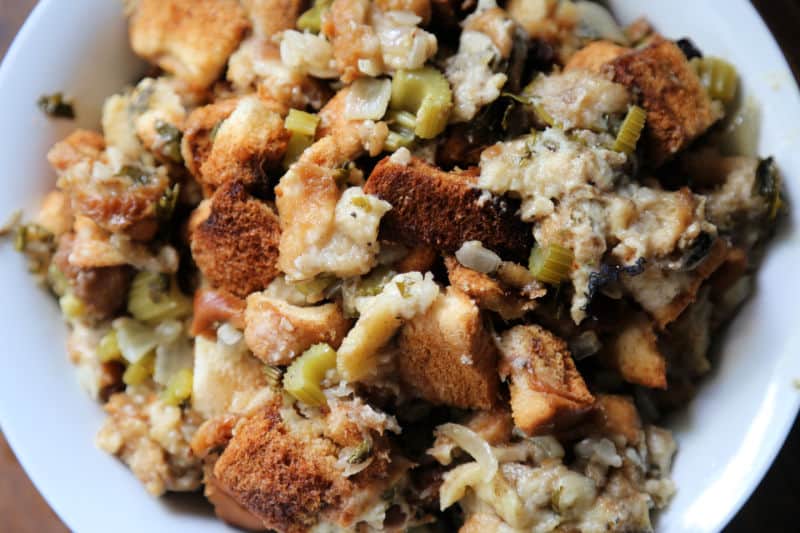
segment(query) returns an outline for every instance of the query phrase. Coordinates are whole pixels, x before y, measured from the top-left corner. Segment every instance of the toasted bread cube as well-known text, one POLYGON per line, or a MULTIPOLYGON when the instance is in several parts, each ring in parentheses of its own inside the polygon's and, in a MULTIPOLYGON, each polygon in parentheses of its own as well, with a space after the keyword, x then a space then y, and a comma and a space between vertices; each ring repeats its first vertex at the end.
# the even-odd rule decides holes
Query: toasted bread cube
POLYGON ((450 284, 466 294, 475 301, 480 308, 496 312, 505 320, 519 319, 527 312, 535 308, 537 304, 534 300, 523 298, 518 291, 514 291, 498 280, 492 278, 486 274, 470 269, 462 265, 453 256, 445 259, 450 284))
POLYGON ((502 357, 500 368, 501 377, 510 376, 511 407, 515 425, 526 434, 542 434, 569 428, 591 409, 594 399, 576 368, 565 341, 537 325, 515 326, 502 334, 499 346, 502 357))
POLYGON ((621 436, 625 438, 627 444, 637 445, 643 436, 641 420, 633 400, 627 396, 604 394, 598 394, 596 399, 595 412, 592 421, 592 427, 602 435, 614 437, 621 436))
POLYGON ((533 243, 532 234, 528 225, 520 221, 517 215, 518 205, 511 200, 497 196, 486 199, 481 197, 481 191, 474 187, 476 176, 443 171, 415 157, 407 164, 396 163, 387 157, 376 166, 365 185, 365 192, 376 195, 392 204, 392 210, 383 217, 381 224, 381 235, 386 238, 412 246, 423 244, 452 253, 459 249, 465 241, 476 240, 504 258, 526 259, 533 243))
POLYGON ((355 527, 354 520, 369 508, 379 503, 381 494, 401 479, 408 467, 408 461, 391 460, 388 439, 371 432, 372 448, 370 465, 356 474, 346 477, 337 462, 345 446, 353 450, 364 440, 364 434, 350 417, 322 420, 325 434, 318 434, 319 425, 296 416, 290 422, 283 419, 281 405, 273 403, 237 425, 234 436, 214 466, 213 474, 222 490, 246 510, 260 518, 267 529, 291 533, 308 531, 319 522, 333 523, 345 529, 355 527), (341 423, 347 426, 338 428, 336 434, 330 434, 328 428, 341 423))
POLYGON ((205 470, 204 483, 204 490, 203 494, 214 507, 215 514, 218 518, 235 527, 248 531, 267 531, 261 519, 243 507, 221 487, 219 483, 213 474, 213 469, 207 467, 205 470))
POLYGON ((480 411, 473 414, 464 424, 469 428, 490 444, 494 446, 507 443, 511 440, 514 426, 513 418, 509 409, 507 406, 499 406, 490 411, 480 411))
POLYGON ((224 99, 215 101, 214 103, 196 108, 188 116, 185 123, 182 141, 181 152, 186 166, 195 178, 200 179, 201 175, 200 169, 210 154, 213 142, 212 133, 216 134, 223 121, 229 117, 238 104, 238 99, 224 99))
POLYGON ((627 86, 631 91, 640 95, 642 107, 647 111, 647 124, 644 137, 647 153, 654 166, 658 166, 689 146, 695 139, 711 127, 722 115, 721 109, 712 102, 680 48, 670 41, 656 36, 647 47, 620 56, 608 63, 606 68, 613 81, 627 86))
POLYGON ((611 366, 616 369, 625 381, 651 388, 667 389, 666 361, 664 356, 659 349, 652 322, 644 314, 639 314, 623 327, 619 334, 612 339, 604 356, 611 366))
POLYGON ((421 245, 412 248, 406 256, 393 265, 393 269, 400 273, 411 272, 425 272, 430 271, 439 256, 436 250, 428 246, 421 245))
POLYGON ((268 382, 263 370, 263 364, 249 353, 246 346, 241 342, 235 345, 227 345, 220 341, 209 340, 201 336, 195 337, 192 407, 205 418, 231 413, 244 414, 253 408, 262 405, 271 398, 271 390, 267 387, 268 382))
POLYGON ((61 141, 58 142, 48 151, 47 158, 52 167, 59 173, 65 172, 74 165, 83 161, 91 161, 98 160, 106 146, 103 136, 99 133, 87 130, 77 129, 61 141))
POLYGON ((576 70, 585 70, 597 73, 602 73, 605 65, 620 56, 630 51, 630 49, 616 44, 612 42, 599 40, 592 42, 572 55, 564 68, 565 71, 576 70))
POLYGON ((197 226, 191 234, 191 251, 197 266, 214 287, 223 288, 235 296, 243 298, 253 292, 264 289, 279 273, 277 266, 280 224, 277 216, 268 205, 249 195, 241 183, 229 182, 216 191, 211 200, 209 215, 201 222, 196 220, 197 226))
POLYGON ((254 34, 260 37, 269 38, 286 29, 294 29, 298 18, 307 2, 303 0, 242 0, 242 4, 250 17, 253 27, 254 34))
POLYGON ((307 307, 298 307, 279 299, 270 297, 262 293, 254 293, 247 298, 247 307, 245 313, 245 338, 248 345, 255 355, 269 365, 287 365, 311 346, 318 343, 326 343, 335 349, 339 347, 351 324, 344 316, 340 306, 336 303, 307 307))
POLYGON ((688 306, 696 300, 698 292, 703 284, 723 263, 727 256, 728 245, 723 238, 717 238, 712 245, 710 250, 706 257, 694 270, 686 272, 663 270, 655 267, 647 268, 641 275, 623 278, 623 285, 630 293, 634 300, 642 306, 655 320, 656 325, 660 331, 678 318, 688 306))
POLYGON ((74 222, 74 215, 69 197, 61 191, 57 190, 52 190, 44 197, 38 213, 37 220, 40 225, 58 237, 72 230, 74 222))
POLYGON ((282 117, 257 97, 247 97, 238 101, 235 109, 218 127, 207 156, 201 165, 199 179, 205 190, 211 192, 228 181, 237 180, 248 186, 267 187, 267 171, 279 169, 291 135, 284 127, 282 117))
POLYGON ((229 57, 238 46, 249 26, 245 11, 237 0, 138 0, 130 19, 129 33, 132 47, 137 54, 155 63, 166 71, 175 75, 192 87, 203 88, 210 86, 220 75, 229 57))
POLYGON ((478 308, 465 294, 450 286, 446 292, 438 297, 426 313, 418 316, 403 326, 399 335, 397 363, 401 379, 418 395, 431 403, 449 405, 463 408, 490 409, 496 402, 498 382, 496 371, 497 354, 491 334, 485 326, 478 308))

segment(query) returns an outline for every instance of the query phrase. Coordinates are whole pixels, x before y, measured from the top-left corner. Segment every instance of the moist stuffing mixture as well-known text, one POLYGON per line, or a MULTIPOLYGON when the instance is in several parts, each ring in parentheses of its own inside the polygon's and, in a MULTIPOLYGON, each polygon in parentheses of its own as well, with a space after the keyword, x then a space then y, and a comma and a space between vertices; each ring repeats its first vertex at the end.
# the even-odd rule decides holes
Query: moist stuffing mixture
MULTIPOLYGON (((15 244, 27 256, 32 272, 56 295, 69 328, 68 352, 82 384, 108 413, 95 442, 125 463, 153 497, 172 491, 203 492, 221 520, 252 531, 646 532, 677 490, 669 474, 677 443, 657 422, 687 402, 711 364, 708 353, 716 334, 750 293, 757 260, 783 209, 779 175, 772 160, 732 154, 723 147, 740 96, 735 68, 722 59, 706 56, 689 40, 664 37, 643 18, 624 28, 599 3, 549 0, 292 0, 135 0, 126 2, 131 47, 152 65, 146 78, 105 100, 99 131, 75 130, 47 154, 57 178, 35 221, 17 226, 15 244)), ((38 102, 51 117, 74 117, 69 101, 56 93, 38 102)))

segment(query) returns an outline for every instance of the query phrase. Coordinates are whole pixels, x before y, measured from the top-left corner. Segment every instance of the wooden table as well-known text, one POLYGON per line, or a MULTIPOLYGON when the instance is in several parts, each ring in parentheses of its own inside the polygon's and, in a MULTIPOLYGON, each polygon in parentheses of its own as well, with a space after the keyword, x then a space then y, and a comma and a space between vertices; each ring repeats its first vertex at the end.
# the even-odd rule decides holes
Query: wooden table
MULTIPOLYGON (((768 532, 790 532, 800 530, 796 518, 800 513, 800 423, 795 423, 789 439, 766 477, 744 508, 740 511, 726 531, 735 533, 768 532)), ((20 468, 6 442, 0 433, 0 530, 16 533, 65 533, 66 528, 41 497, 20 468)), ((796 75, 800 79, 800 32, 796 29, 800 21, 800 0, 753 0, 773 31, 778 37, 796 75)), ((35 0, 0 0, 0 58, 4 54, 14 35, 35 3, 35 0)))

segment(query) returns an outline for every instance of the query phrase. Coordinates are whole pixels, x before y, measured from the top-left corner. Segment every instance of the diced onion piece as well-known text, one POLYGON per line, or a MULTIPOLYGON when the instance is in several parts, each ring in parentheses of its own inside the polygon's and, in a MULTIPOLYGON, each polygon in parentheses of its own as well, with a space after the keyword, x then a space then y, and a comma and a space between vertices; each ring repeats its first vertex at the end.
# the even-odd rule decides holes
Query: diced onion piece
POLYGON ((121 318, 114 321, 113 325, 116 332, 118 345, 123 358, 130 364, 134 364, 154 350, 159 345, 159 335, 150 327, 138 321, 128 318, 121 318))
POLYGON ((645 125, 647 114, 645 110, 638 106, 634 105, 629 110, 618 132, 613 148, 614 151, 625 153, 629 155, 635 151, 637 144, 645 125))
POLYGON ((443 511, 451 506, 464 497, 467 489, 480 483, 483 479, 483 469, 477 462, 471 462, 460 465, 445 473, 443 477, 443 482, 439 490, 440 502, 440 509, 443 511))
POLYGON ((146 380, 153 374, 155 359, 155 355, 154 351, 151 351, 134 363, 130 364, 125 371, 122 378, 125 384, 133 386, 142 384, 146 380))
POLYGON ((283 381, 284 387, 293 397, 311 406, 321 406, 327 403, 320 384, 328 371, 336 367, 336 352, 327 344, 317 344, 312 346, 288 367, 283 381))
POLYGON ((290 109, 285 121, 285 128, 291 132, 313 137, 320 120, 319 116, 315 114, 309 113, 296 109, 290 109))
POLYGON ((472 430, 462 425, 450 423, 446 423, 437 427, 436 433, 440 436, 444 436, 451 439, 461 448, 472 456, 481 467, 482 477, 484 482, 490 481, 498 471, 498 462, 492 451, 492 449, 488 442, 472 430))
POLYGON ((128 310, 135 319, 144 322, 154 323, 170 319, 181 319, 192 313, 192 300, 181 292, 176 282, 166 275, 152 272, 141 271, 134 277, 128 297, 128 310))
POLYGON ((491 273, 498 269, 502 262, 501 258, 495 253, 483 247, 481 241, 465 241, 460 248, 455 253, 456 258, 460 264, 470 269, 483 273, 491 273))
POLYGON ((102 362, 108 362, 118 360, 122 358, 122 356, 118 342, 116 331, 112 329, 105 335, 101 339, 97 348, 97 357, 102 362))
POLYGON ((452 105, 452 92, 448 81, 441 72, 431 67, 425 67, 414 70, 397 70, 392 82, 391 109, 406 111, 416 114, 415 134, 421 138, 428 139, 433 138, 445 129, 452 105))
POLYGON ((607 8, 597 2, 579 1, 574 3, 579 23, 577 31, 579 36, 595 40, 600 39, 609 40, 624 45, 628 45, 628 40, 623 32, 607 8))
POLYGON ((345 105, 345 117, 349 120, 380 120, 386 113, 391 95, 391 81, 387 79, 360 78, 351 84, 351 89, 347 94, 345 105))
POLYGON ((529 264, 529 268, 533 276, 539 281, 553 285, 556 285, 569 278, 574 257, 572 251, 557 244, 552 244, 545 246, 535 246, 531 253, 529 264))
POLYGON ((166 404, 175 406, 179 405, 187 400, 191 397, 193 384, 193 371, 188 368, 184 368, 173 375, 167 386, 162 393, 162 399, 166 404))
POLYGON ((738 84, 738 75, 734 66, 721 58, 713 57, 700 57, 691 59, 690 63, 699 77, 702 84, 712 99, 718 100, 725 104, 732 102, 736 95, 738 84))

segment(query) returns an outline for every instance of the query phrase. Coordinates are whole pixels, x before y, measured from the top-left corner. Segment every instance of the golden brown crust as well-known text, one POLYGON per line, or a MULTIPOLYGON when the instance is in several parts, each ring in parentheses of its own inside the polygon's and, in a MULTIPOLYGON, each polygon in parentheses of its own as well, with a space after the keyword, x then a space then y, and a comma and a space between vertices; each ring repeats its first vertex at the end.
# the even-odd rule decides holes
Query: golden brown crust
POLYGON ((603 435, 613 437, 617 435, 623 436, 628 444, 637 445, 642 435, 642 423, 632 397, 608 394, 598 394, 596 398, 595 411, 590 424, 594 430, 603 435))
POLYGON ((511 439, 514 426, 514 422, 510 411, 507 406, 503 405, 496 408, 491 411, 478 411, 464 424, 493 446, 508 443, 511 439))
POLYGON ((195 178, 200 179, 201 175, 200 169, 210 153, 213 142, 211 133, 234 111, 238 102, 235 98, 218 100, 211 104, 199 107, 193 110, 188 116, 185 123, 182 141, 181 152, 186 166, 195 178))
POLYGON ((314 344, 325 342, 337 350, 353 322, 345 318, 339 304, 333 303, 308 307, 299 307, 257 292, 247 298, 244 335, 248 346, 255 356, 270 365, 286 365, 314 344))
POLYGON ((192 437, 191 445, 192 451, 196 457, 203 459, 210 457, 225 447, 233 437, 234 428, 239 419, 237 415, 226 414, 211 418, 203 422, 192 437))
POLYGON ((242 4, 247 12, 252 22, 255 34, 261 37, 269 38, 281 31, 295 28, 296 21, 306 5, 311 3, 304 0, 242 0, 242 4))
POLYGON ((623 84, 639 95, 641 105, 647 112, 647 125, 645 131, 645 141, 649 159, 654 166, 659 166, 687 147, 720 118, 707 94, 683 53, 673 42, 656 36, 647 47, 620 56, 609 63, 606 68, 613 81, 623 84))
POLYGON ((284 127, 283 119, 259 98, 250 97, 239 100, 233 112, 221 123, 211 144, 209 152, 200 166, 199 180, 208 194, 225 183, 236 180, 248 186, 266 189, 268 185, 268 172, 280 169, 291 134, 284 127))
POLYGON ((216 516, 225 522, 235 527, 250 531, 267 531, 261 519, 237 503, 236 500, 225 491, 214 476, 210 468, 207 468, 204 478, 204 495, 214 507, 214 511, 216 516))
POLYGON ((364 188, 365 192, 376 195, 392 204, 392 209, 381 219, 381 237, 410 245, 427 244, 437 249, 452 253, 459 249, 465 241, 474 240, 482 241, 483 246, 497 253, 504 258, 526 258, 532 246, 532 234, 528 225, 520 221, 516 214, 518 206, 506 198, 494 197, 481 201, 481 190, 473 187, 474 179, 470 175, 445 172, 415 157, 406 165, 393 162, 388 156, 375 167, 364 188))
POLYGON ((565 71, 576 70, 585 70, 597 73, 601 73, 606 64, 620 56, 630 51, 630 49, 616 44, 611 41, 600 41, 592 42, 572 55, 564 68, 565 71))
POLYGON ((393 267, 398 273, 417 272, 427 272, 432 268, 438 257, 437 250, 425 245, 420 245, 412 248, 406 256, 395 264, 393 267))
POLYGON ((240 182, 230 182, 219 188, 212 198, 210 214, 191 234, 191 248, 193 257, 204 276, 216 287, 224 289, 236 296, 243 298, 253 292, 264 289, 279 273, 277 266, 280 229, 278 218, 268 205, 250 196, 240 182))
POLYGON ((342 476, 334 467, 335 445, 323 439, 306 439, 293 435, 283 422, 277 408, 274 404, 237 426, 235 435, 216 463, 213 472, 221 487, 241 505, 260 518, 266 527, 288 532, 300 532, 306 530, 315 523, 322 512, 341 503, 341 495, 335 491, 334 480, 342 476))
POLYGON ((237 0, 139 0, 130 18, 129 31, 132 48, 137 54, 157 64, 166 71, 174 74, 189 85, 199 89, 206 88, 218 78, 229 57, 236 49, 250 25, 244 10, 237 0))
POLYGON ((508 287, 498 280, 494 279, 487 275, 462 266, 454 257, 446 257, 445 262, 448 273, 450 284, 463 292, 473 299, 480 308, 496 312, 505 320, 510 320, 520 318, 527 312, 535 308, 536 304, 534 300, 522 297, 518 292, 508 287))
POLYGON ((490 409, 497 401, 496 349, 491 334, 484 325, 479 309, 467 296, 450 286, 445 294, 440 295, 428 311, 405 324, 399 333, 397 362, 400 377, 415 393, 431 403, 449 405, 465 408, 490 409))
POLYGON ((81 129, 77 129, 61 141, 55 144, 48 152, 47 158, 52 167, 58 172, 63 172, 75 164, 85 160, 94 160, 99 159, 105 147, 105 142, 103 136, 97 132, 81 129))
POLYGON ((503 334, 499 345, 502 356, 500 367, 501 376, 510 376, 511 407, 515 425, 527 434, 541 434, 568 428, 576 423, 594 405, 594 399, 576 368, 565 341, 537 325, 515 326, 503 334))
POLYGON ((195 292, 193 300, 193 312, 191 332, 191 336, 203 335, 214 338, 216 335, 215 326, 226 321, 238 329, 244 328, 244 321, 245 301, 230 294, 223 290, 217 290, 205 288, 200 288, 195 292))
POLYGON ((666 389, 667 385, 667 370, 666 359, 659 350, 653 324, 646 315, 640 313, 631 319, 608 344, 603 357, 620 375, 625 381, 651 388, 666 389))
POLYGON ((323 20, 322 31, 332 44, 334 57, 340 74, 341 81, 349 83, 362 76, 358 64, 360 60, 368 60, 382 68, 383 60, 380 46, 375 45, 377 38, 375 31, 369 23, 369 12, 370 2, 366 0, 334 0, 328 14, 323 20))

